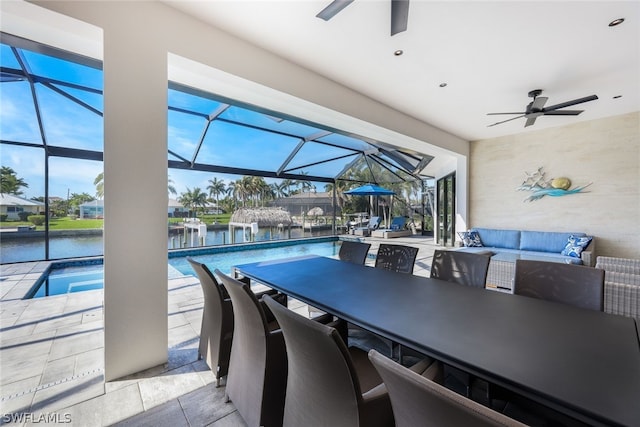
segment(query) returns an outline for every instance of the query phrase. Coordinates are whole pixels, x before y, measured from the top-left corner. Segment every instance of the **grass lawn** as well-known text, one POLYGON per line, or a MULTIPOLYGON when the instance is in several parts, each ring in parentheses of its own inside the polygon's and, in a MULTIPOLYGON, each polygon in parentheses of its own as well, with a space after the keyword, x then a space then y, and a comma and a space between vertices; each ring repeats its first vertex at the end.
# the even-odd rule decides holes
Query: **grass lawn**
MULTIPOLYGON (((69 217, 62 217, 60 218, 54 218, 50 219, 49 226, 49 230, 65 230, 88 229, 102 229, 104 220, 100 219, 73 219, 69 217)), ((206 224, 210 224, 216 221, 223 224, 228 224, 231 214, 220 214, 218 215, 206 215, 199 217, 202 222, 203 220, 206 224)), ((4 221, 0 223, 0 227, 15 227, 24 225, 29 226, 34 225, 27 221, 4 221)), ((178 223, 184 220, 181 218, 168 218, 169 223, 178 223)), ((36 230, 44 230, 44 225, 36 227, 36 230)))

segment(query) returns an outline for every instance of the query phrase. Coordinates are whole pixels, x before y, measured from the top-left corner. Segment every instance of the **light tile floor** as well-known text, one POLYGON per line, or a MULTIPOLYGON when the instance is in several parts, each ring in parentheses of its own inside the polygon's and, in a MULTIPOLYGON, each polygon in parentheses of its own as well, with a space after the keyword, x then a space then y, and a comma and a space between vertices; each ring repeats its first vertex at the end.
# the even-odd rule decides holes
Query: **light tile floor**
MULTIPOLYGON (((198 280, 191 275, 168 280, 169 304, 168 363, 115 381, 104 382, 103 291, 98 290, 27 300, 21 299, 49 264, 43 262, 3 265, 0 274, 0 425, 59 425, 96 426, 119 425, 182 426, 243 426, 244 422, 231 403, 224 403, 224 387, 215 388, 214 376, 205 363, 197 358, 203 299, 198 280)), ((433 238, 413 237, 390 239, 365 238, 372 244, 371 253, 376 253, 380 242, 411 245, 420 247, 414 273, 418 275, 428 275, 434 248, 433 238)), ((307 314, 305 305, 294 302, 289 307, 307 314)), ((373 257, 366 262, 373 264, 373 257)))

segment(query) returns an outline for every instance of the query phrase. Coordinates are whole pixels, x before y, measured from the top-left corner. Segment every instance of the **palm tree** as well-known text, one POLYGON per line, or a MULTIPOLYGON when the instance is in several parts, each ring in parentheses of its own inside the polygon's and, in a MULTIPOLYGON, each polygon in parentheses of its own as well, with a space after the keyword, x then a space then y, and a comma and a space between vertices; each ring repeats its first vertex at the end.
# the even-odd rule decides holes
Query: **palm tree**
POLYGON ((27 188, 29 185, 22 178, 18 178, 15 171, 11 167, 3 166, 0 169, 0 193, 5 194, 9 194, 19 196, 24 193, 19 189, 23 187, 27 188))
POLYGON ((167 186, 168 193, 175 195, 177 195, 177 192, 173 184, 174 182, 169 176, 168 178, 168 188, 167 186))
POLYGON ((99 199, 103 199, 104 195, 104 172, 100 172, 95 178, 93 183, 96 188, 96 197, 99 199))
POLYGON ((191 191, 187 186, 187 191, 180 196, 178 200, 182 204, 189 209, 189 215, 192 209, 197 213, 198 208, 205 209, 207 204, 207 194, 203 192, 200 188, 196 187, 191 191))
POLYGON ((284 180, 279 183, 275 183, 271 184, 272 189, 274 193, 275 197, 281 198, 286 197, 288 196, 286 180, 284 180))
MULTIPOLYGON (((103 199, 104 195, 104 172, 100 172, 96 177, 93 183, 96 188, 96 197, 99 199, 103 199)), ((168 185, 167 187, 168 193, 175 195, 178 193, 173 185, 174 181, 168 176, 168 185)))
POLYGON ((226 193, 226 186, 223 180, 219 180, 217 177, 212 180, 207 181, 211 184, 206 187, 209 193, 209 197, 215 197, 216 203, 216 209, 219 209, 219 195, 226 193))
POLYGON ((325 191, 332 192, 335 186, 336 192, 336 198, 337 204, 341 211, 342 211, 344 205, 348 197, 343 193, 349 189, 349 186, 347 182, 343 180, 337 180, 334 185, 330 183, 325 185, 325 191))

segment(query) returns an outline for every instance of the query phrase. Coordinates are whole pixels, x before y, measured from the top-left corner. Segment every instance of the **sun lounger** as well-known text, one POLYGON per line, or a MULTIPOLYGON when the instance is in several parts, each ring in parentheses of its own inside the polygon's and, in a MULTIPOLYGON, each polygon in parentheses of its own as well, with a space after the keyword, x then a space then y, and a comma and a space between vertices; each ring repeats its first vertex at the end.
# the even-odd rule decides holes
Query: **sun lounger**
POLYGON ((389 238, 404 237, 412 235, 412 231, 406 228, 406 220, 407 218, 403 216, 394 217, 391 223, 389 228, 383 229, 377 229, 371 232, 372 237, 376 237, 389 238))
POLYGON ((369 222, 366 227, 360 227, 353 230, 353 235, 366 236, 364 237, 370 236, 372 231, 377 229, 381 222, 381 217, 375 216, 370 218, 369 222))

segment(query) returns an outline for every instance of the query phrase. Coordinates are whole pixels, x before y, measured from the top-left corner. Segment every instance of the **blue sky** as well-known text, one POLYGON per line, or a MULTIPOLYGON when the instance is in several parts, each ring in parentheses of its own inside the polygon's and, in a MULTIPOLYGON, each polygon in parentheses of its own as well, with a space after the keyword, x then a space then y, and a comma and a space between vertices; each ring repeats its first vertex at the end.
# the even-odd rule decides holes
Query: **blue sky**
MULTIPOLYGON (((56 80, 87 86, 98 91, 102 91, 102 72, 92 68, 23 50, 25 59, 33 74, 52 79, 53 88, 39 83, 35 85, 46 138, 49 145, 103 151, 103 120, 101 116, 55 91, 56 87, 99 111, 103 111, 101 95, 54 83, 56 80)), ((216 121, 210 127, 198 157, 198 163, 221 164, 229 166, 269 169, 276 169, 298 143, 299 139, 273 135, 216 121)), ((4 82, 0 83, 0 139, 41 145, 42 141, 30 87, 27 81, 4 82)), ((52 157, 49 163, 49 195, 65 198, 68 193, 87 193, 95 196, 94 178, 102 171, 102 162, 52 157)), ((23 189, 25 198, 44 196, 44 154, 43 149, 0 144, 0 165, 11 167, 30 186, 23 189)), ((205 118, 177 112, 168 111, 168 148, 190 160, 206 124, 205 118)), ((209 180, 215 177, 228 183, 241 177, 237 176, 169 169, 168 174, 179 194, 195 187, 206 189, 209 180)), ((218 107, 221 103, 169 89, 169 105, 197 111, 208 115, 218 107)), ((252 120, 262 120, 266 126, 287 126, 287 130, 303 133, 318 130, 291 122, 283 124, 261 114, 232 107, 223 114, 232 121, 243 115, 253 115, 252 120)), ((0 47, 0 62, 4 68, 21 68, 7 44, 0 47)), ((320 155, 308 148, 304 158, 313 161, 320 155)), ((323 191, 323 184, 318 184, 317 191, 323 191)))

